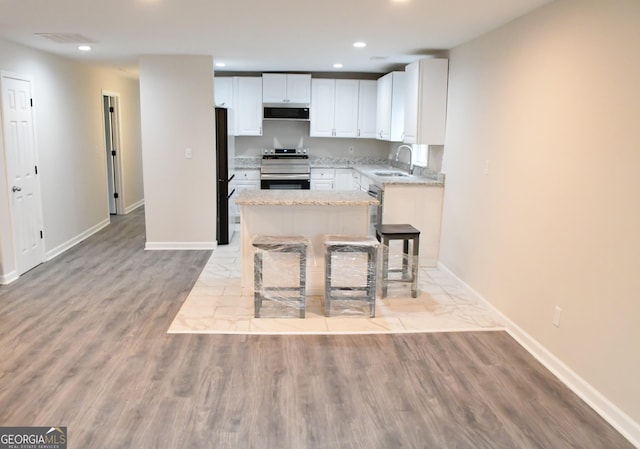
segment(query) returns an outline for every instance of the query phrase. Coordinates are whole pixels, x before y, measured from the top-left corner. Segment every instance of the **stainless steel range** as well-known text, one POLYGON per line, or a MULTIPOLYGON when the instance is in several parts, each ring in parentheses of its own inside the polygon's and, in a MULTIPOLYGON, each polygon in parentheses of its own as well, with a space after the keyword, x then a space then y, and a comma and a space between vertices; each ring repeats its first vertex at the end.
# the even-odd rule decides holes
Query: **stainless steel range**
POLYGON ((306 149, 302 149, 281 148, 279 149, 271 149, 263 151, 261 170, 261 189, 286 189, 291 190, 310 189, 310 168, 309 157, 306 149))

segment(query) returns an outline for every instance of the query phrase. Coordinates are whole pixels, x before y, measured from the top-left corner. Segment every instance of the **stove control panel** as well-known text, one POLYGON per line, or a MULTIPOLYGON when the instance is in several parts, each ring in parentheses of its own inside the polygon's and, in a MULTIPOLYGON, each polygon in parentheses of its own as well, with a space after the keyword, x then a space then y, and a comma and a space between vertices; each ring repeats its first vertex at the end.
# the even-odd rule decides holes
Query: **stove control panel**
POLYGON ((284 155, 282 156, 291 155, 308 155, 308 149, 292 148, 276 148, 274 149, 263 149, 263 155, 284 155))

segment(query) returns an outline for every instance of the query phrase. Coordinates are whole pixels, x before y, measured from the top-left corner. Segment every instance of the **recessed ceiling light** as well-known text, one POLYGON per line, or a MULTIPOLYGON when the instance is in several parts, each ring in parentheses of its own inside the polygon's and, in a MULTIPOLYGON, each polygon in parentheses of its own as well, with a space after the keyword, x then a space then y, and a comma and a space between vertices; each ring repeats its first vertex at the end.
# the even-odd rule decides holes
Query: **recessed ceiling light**
POLYGON ((88 45, 80 45, 79 47, 78 45, 78 50, 86 52, 91 50, 91 47, 88 45))
POLYGON ((337 69, 344 67, 342 66, 344 65, 340 63, 337 63, 333 64, 333 67, 337 69))
POLYGON ((364 42, 359 41, 354 43, 353 46, 357 48, 362 48, 366 47, 366 43, 364 42))
POLYGON ((214 66, 219 67, 224 67, 227 65, 223 62, 218 62, 214 64, 216 65, 214 66))

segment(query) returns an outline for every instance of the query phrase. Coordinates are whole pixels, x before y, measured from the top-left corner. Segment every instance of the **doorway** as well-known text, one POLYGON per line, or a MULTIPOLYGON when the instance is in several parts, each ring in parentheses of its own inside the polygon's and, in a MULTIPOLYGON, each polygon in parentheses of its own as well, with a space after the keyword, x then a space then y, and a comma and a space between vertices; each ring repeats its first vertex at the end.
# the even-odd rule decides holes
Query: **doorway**
MULTIPOLYGON (((11 235, 16 276, 21 275, 43 262, 45 258, 42 208, 33 112, 33 102, 31 94, 31 82, 29 78, 0 71, 1 102, 2 132, 4 155, 4 161, 6 165, 6 183, 8 203, 1 207, 8 209, 10 232, 1 235, 11 235)), ((2 227, 6 222, 2 220, 2 227)))
POLYGON ((124 214, 122 203, 122 195, 123 197, 121 178, 122 174, 121 151, 120 144, 119 95, 106 92, 102 92, 102 98, 104 125, 104 131, 106 155, 108 202, 109 213, 112 215, 124 214))

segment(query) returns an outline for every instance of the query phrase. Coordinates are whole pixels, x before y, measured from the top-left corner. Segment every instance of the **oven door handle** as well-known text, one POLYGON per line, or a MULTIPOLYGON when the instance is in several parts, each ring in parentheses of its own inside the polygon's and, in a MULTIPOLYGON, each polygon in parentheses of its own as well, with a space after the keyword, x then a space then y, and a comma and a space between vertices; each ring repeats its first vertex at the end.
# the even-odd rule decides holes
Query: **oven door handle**
POLYGON ((267 174, 263 173, 261 176, 261 180, 309 180, 309 174, 267 174))

